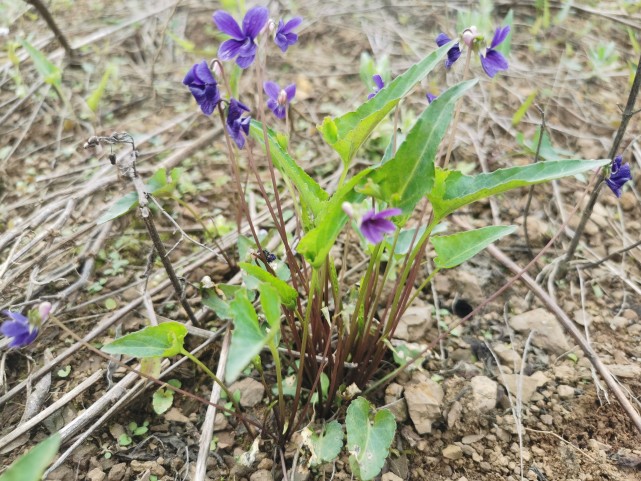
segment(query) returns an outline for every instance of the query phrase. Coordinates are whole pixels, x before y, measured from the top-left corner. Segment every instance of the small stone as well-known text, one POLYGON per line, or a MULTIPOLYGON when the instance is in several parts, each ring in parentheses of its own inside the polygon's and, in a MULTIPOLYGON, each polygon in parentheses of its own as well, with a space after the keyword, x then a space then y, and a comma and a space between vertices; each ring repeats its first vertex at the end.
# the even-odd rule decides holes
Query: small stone
POLYGON ((176 408, 172 407, 171 409, 164 414, 166 420, 171 422, 186 423, 190 422, 189 418, 176 408))
POLYGON ((270 471, 262 469, 260 469, 256 471, 249 477, 250 481, 273 481, 273 478, 270 471))
POLYGON ((408 414, 407 404, 403 398, 403 387, 397 383, 392 383, 385 389, 385 403, 390 411, 394 415, 397 422, 402 423, 407 420, 408 414))
POLYGON ((634 209, 637 205, 637 201, 635 196, 633 192, 628 190, 622 194, 619 200, 622 207, 624 211, 630 211, 634 209))
POLYGON ((470 435, 464 436, 461 440, 462 443, 467 445, 469 444, 473 444, 485 438, 485 434, 477 434, 473 435, 470 435))
POLYGON ((615 331, 620 330, 627 328, 630 323, 630 320, 624 317, 620 316, 616 316, 609 321, 609 325, 611 329, 615 331))
POLYGON ((444 396, 443 388, 437 383, 421 374, 419 382, 410 385, 405 388, 405 397, 407 404, 409 415, 418 433, 423 434, 430 433, 432 428, 432 423, 441 417, 441 408, 444 396))
POLYGON ((459 459, 463 457, 463 453, 462 449, 458 446, 454 445, 448 445, 447 447, 443 449, 442 454, 444 458, 448 459, 455 460, 459 459))
POLYGON ((585 327, 585 326, 589 326, 593 323, 593 318, 591 314, 586 311, 579 309, 574 311, 574 321, 578 324, 585 327))
POLYGON ((507 374, 501 377, 505 384, 504 384, 514 398, 516 398, 519 379, 522 378, 522 385, 521 398, 523 403, 529 403, 537 388, 545 384, 547 380, 544 375, 534 376, 536 375, 528 376, 522 376, 519 374, 507 374))
POLYGON ((75 479, 76 474, 69 466, 63 465, 54 470, 47 476, 47 480, 58 481, 64 481, 68 480, 75 479))
POLYGON ((452 275, 452 280, 453 280, 456 292, 460 294, 461 298, 466 300, 475 306, 483 302, 486 298, 479 284, 479 277, 471 273, 461 269, 455 269, 452 275))
POLYGON ((574 397, 575 391, 573 387, 566 385, 559 385, 557 388, 557 392, 560 398, 563 399, 569 399, 573 397, 574 397))
POLYGON ((389 472, 382 475, 382 481, 403 481, 403 478, 400 477, 393 473, 389 472))
POLYGON ((551 426, 553 423, 553 416, 552 416, 548 414, 543 414, 545 415, 541 415, 540 418, 541 422, 545 424, 546 425, 551 426))
POLYGON ((229 424, 229 423, 226 416, 221 412, 217 412, 215 418, 213 432, 222 431, 228 428, 229 424))
POLYGON ((103 481, 106 477, 107 476, 105 472, 101 469, 96 467, 97 468, 95 468, 88 472, 86 476, 88 481, 103 481))
POLYGON ((122 481, 126 473, 127 467, 126 463, 118 463, 113 466, 110 470, 107 477, 108 481, 122 481))
POLYGON ((553 314, 542 308, 538 308, 509 318, 509 324, 515 331, 524 332, 536 331, 532 341, 535 346, 560 354, 569 351, 571 347, 566 338, 563 330, 553 314))
POLYGON ((562 365, 555 366, 553 371, 554 373, 554 377, 558 380, 564 383, 567 383, 575 380, 577 376, 576 369, 572 366, 568 364, 560 364, 562 365))
POLYGON ((474 402, 474 407, 480 412, 486 412, 495 408, 497 403, 498 384, 491 379, 485 376, 477 376, 471 379, 471 384, 473 392, 474 402))
POLYGON ((518 366, 520 365, 521 359, 518 353, 514 350, 513 346, 505 344, 498 344, 494 349, 501 362, 505 364, 509 367, 518 366))
POLYGON ((421 339, 427 330, 432 324, 431 308, 427 306, 422 306, 412 306, 407 309, 401 318, 397 327, 394 333, 395 338, 413 342, 421 339))
MULTIPOLYGON (((549 231, 549 227, 547 223, 541 219, 530 215, 527 220, 527 231, 530 242, 537 246, 541 246, 547 243, 551 237, 549 231)), ((515 220, 518 225, 520 225, 520 235, 524 236, 524 226, 523 217, 521 216, 515 220)))
POLYGON ((235 382, 229 387, 229 391, 233 393, 239 390, 241 394, 240 401, 240 405, 243 407, 253 407, 261 401, 264 395, 265 389, 263 384, 251 378, 245 378, 240 381, 235 382))
POLYGON ((130 464, 131 469, 136 472, 143 472, 149 470, 152 475, 159 476, 164 476, 166 472, 165 468, 156 461, 146 461, 132 460, 130 464))
POLYGON ((637 312, 635 310, 631 309, 627 308, 629 309, 625 309, 622 313, 622 317, 623 317, 631 321, 635 321, 638 320, 639 316, 637 312))
POLYGON ((235 436, 232 432, 226 431, 222 431, 224 432, 217 433, 216 436, 218 440, 217 443, 217 447, 220 449, 227 449, 234 446, 235 440, 235 436))

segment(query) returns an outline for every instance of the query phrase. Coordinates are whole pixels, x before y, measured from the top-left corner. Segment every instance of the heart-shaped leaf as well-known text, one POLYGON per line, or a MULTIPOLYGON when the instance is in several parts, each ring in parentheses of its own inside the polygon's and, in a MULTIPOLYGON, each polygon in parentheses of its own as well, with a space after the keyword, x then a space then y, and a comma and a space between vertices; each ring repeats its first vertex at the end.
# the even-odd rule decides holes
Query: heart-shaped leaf
POLYGON ((296 307, 296 300, 298 296, 298 292, 292 287, 284 281, 280 279, 258 266, 254 264, 243 262, 239 262, 239 267, 252 276, 263 282, 270 284, 276 289, 282 303, 288 308, 293 309, 296 307))
POLYGON ((396 426, 394 415, 387 409, 378 410, 374 416, 370 416, 371 404, 365 399, 360 397, 351 402, 347 410, 345 423, 347 431, 347 446, 350 452, 350 466, 355 474, 362 480, 372 479, 379 474, 389 453, 389 448, 394 437, 396 426))
POLYGON ((319 435, 312 432, 309 436, 307 444, 311 452, 311 457, 309 462, 312 467, 326 462, 330 462, 337 458, 343 446, 343 442, 344 434, 342 425, 337 421, 334 420, 324 426, 324 428, 319 435))
POLYGON ((157 326, 149 326, 139 331, 128 334, 102 347, 103 351, 110 354, 125 355, 139 358, 158 357, 171 357, 181 353, 183 350, 183 342, 188 332, 186 327, 182 323, 172 321, 165 322, 157 326))

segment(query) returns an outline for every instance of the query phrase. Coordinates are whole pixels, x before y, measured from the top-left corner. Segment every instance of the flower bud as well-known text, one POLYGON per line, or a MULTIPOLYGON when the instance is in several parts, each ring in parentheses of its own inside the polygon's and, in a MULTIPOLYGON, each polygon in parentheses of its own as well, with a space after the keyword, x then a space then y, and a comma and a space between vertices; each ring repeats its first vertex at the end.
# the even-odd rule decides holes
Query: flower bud
POLYGON ((40 313, 41 322, 44 322, 48 317, 50 313, 52 308, 52 304, 49 302, 43 302, 39 305, 38 309, 39 315, 40 313))
POLYGON ((351 218, 354 218, 355 214, 352 204, 348 202, 344 202, 342 205, 342 208, 346 215, 351 218))
POLYGON ((477 35, 477 30, 476 26, 471 26, 463 32, 462 36, 462 40, 470 49, 472 46, 472 44, 477 35))

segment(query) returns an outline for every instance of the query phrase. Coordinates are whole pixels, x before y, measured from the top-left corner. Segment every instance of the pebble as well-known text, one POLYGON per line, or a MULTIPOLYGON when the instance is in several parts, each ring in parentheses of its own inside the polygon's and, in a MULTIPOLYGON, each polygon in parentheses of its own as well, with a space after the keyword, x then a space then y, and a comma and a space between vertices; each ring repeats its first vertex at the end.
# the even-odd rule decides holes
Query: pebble
POLYGON ((560 398, 563 399, 569 399, 575 396, 575 390, 573 387, 566 385, 559 385, 557 388, 557 392, 560 398))
POLYGON ((497 403, 498 384, 493 380, 485 376, 474 376, 471 380, 474 402, 474 407, 480 412, 486 412, 495 408, 497 403))
POLYGON ((393 473, 389 472, 382 475, 382 481, 403 481, 403 478, 400 477, 393 473))
POLYGON ((637 365, 627 364, 629 365, 621 364, 613 364, 607 366, 611 373, 617 377, 626 378, 641 378, 641 365, 637 365))
POLYGON ((541 422, 545 424, 546 425, 551 426, 553 423, 554 417, 548 414, 543 414, 545 415, 541 415, 540 418, 541 422))
POLYGON ((458 446, 454 445, 448 445, 442 452, 443 457, 447 459, 455 460, 459 459, 463 457, 463 453, 462 449, 458 446))
POLYGON ((422 339, 425 333, 433 323, 432 320, 431 311, 430 307, 426 306, 417 305, 408 308, 402 316, 394 333, 395 338, 413 342, 422 339))
POLYGON ((610 328, 615 331, 627 328, 630 323, 630 320, 624 317, 620 316, 615 316, 617 317, 612 318, 609 323, 610 328))
POLYGON ((113 466, 110 470, 107 477, 108 481, 120 481, 124 478, 126 473, 127 467, 126 463, 118 463, 113 466))
POLYGON ((464 444, 473 444, 485 438, 485 434, 473 434, 475 435, 470 435, 464 436, 460 441, 464 444))
POLYGON ((538 308, 509 318, 509 324, 515 331, 527 333, 534 330, 533 344, 542 349, 551 351, 560 354, 570 350, 570 345, 566 338, 563 330, 553 314, 542 308, 538 308))
POLYGON ((250 481, 273 481, 273 478, 270 471, 263 469, 259 469, 254 472, 250 477, 250 481))
POLYGON ((171 422, 185 423, 189 423, 190 421, 188 417, 184 415, 181 411, 176 408, 172 408, 164 414, 165 420, 171 422))
POLYGON ((240 381, 235 382, 229 387, 229 391, 233 393, 237 390, 241 392, 240 402, 241 407, 254 407, 262 400, 265 390, 263 384, 251 378, 245 378, 240 381))
POLYGON ((402 423, 406 421, 408 417, 408 410, 406 402, 403 398, 403 387, 397 383, 392 383, 385 389, 385 403, 390 411, 394 415, 397 422, 402 423))
POLYGON ((420 434, 431 433, 433 422, 441 417, 441 409, 444 396, 444 392, 441 385, 428 378, 420 372, 415 378, 418 382, 405 387, 405 397, 407 404, 409 416, 414 424, 416 431, 420 434))
POLYGON ((95 468, 88 472, 86 476, 88 481, 102 481, 106 478, 106 474, 102 469, 95 467, 97 468, 95 468))
POLYGON ((540 371, 530 376, 522 376, 519 374, 507 374, 502 377, 505 387, 509 390, 515 400, 517 393, 517 387, 519 382, 519 378, 522 378, 521 398, 523 403, 529 403, 537 388, 541 387, 548 381, 544 374, 540 371))

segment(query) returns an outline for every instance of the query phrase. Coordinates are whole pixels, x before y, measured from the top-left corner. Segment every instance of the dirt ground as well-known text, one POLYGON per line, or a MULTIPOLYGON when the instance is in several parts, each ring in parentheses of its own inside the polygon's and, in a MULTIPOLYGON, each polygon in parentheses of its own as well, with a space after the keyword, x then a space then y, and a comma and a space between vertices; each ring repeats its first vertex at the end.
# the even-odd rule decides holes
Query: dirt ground
MULTIPOLYGON (((60 322, 96 346, 147 324, 151 309, 159 319, 187 320, 159 262, 145 280, 151 244, 135 212, 103 224, 95 223, 114 202, 132 189, 109 164, 107 148, 98 157, 82 147, 90 136, 126 130, 135 138, 141 175, 148 178, 161 167, 183 167, 178 200, 161 200, 185 235, 163 216, 156 219, 193 309, 217 338, 190 336, 191 348, 213 370, 219 361, 222 322, 203 308, 196 285, 206 276, 219 283, 235 278, 218 251, 235 252, 234 197, 219 119, 201 114, 181 80, 194 62, 215 56, 220 39, 210 17, 218 2, 49 1, 48 8, 77 53, 71 63, 34 7, 16 0, 0 4, 0 39, 5 46, 0 55, 0 309, 17 309, 50 299, 60 322), (24 38, 63 70, 60 88, 50 87, 18 41, 24 38), (89 106, 106 71, 111 71, 94 111, 89 106), (210 251, 186 239, 185 234, 208 246, 210 251)), ((641 480, 641 434, 592 370, 590 361, 519 281, 436 346, 420 368, 400 375, 386 390, 370 397, 377 406, 390 406, 398 420, 397 434, 382 474, 382 480, 479 481, 522 479, 544 481, 641 480)), ((533 136, 541 121, 536 106, 543 108, 551 144, 547 154, 585 158, 605 158, 619 124, 641 49, 641 8, 634 2, 617 1, 563 7, 564 2, 551 4, 549 26, 532 2, 496 2, 487 25, 498 26, 512 8, 514 18, 509 70, 491 81, 485 77, 464 102, 452 163, 468 173, 533 162, 533 136), (536 100, 517 123, 514 116, 532 94, 536 100)), ((156 388, 97 356, 54 325, 48 324, 31 347, 9 351, 0 343, 0 470, 51 432, 64 432, 63 461, 46 479, 104 481, 193 479, 206 406, 191 398, 176 395, 172 409, 160 416, 153 411, 151 398, 156 388), (5 440, 31 417, 60 401, 59 407, 7 444, 5 440)), ((369 92, 359 76, 360 53, 389 57, 393 76, 435 48, 434 39, 441 30, 455 35, 457 11, 476 6, 476 2, 272 2, 271 15, 302 15, 300 42, 285 55, 269 57, 269 70, 280 83, 297 82, 291 133, 292 153, 313 178, 331 180, 341 161, 322 141, 315 127, 324 117, 352 110, 369 92)), ((603 188, 570 273, 548 286, 544 275, 537 278, 589 338, 600 359, 613 370, 637 411, 641 392, 641 250, 618 251, 641 238, 639 116, 634 116, 622 144, 634 175, 620 200, 603 188)), ((522 226, 527 188, 469 206, 459 217, 474 225, 517 224, 520 230, 497 245, 517 263, 525 266, 561 227, 574 206, 586 203, 587 176, 535 187, 528 221, 530 245, 526 244, 522 226)), ((417 302, 413 328, 399 343, 427 344, 502 286, 512 275, 485 252, 459 268, 440 275, 417 302)), ((215 446, 207 462, 207 479, 283 479, 273 445, 263 439, 253 467, 242 470, 235 459, 252 444, 241 424, 219 413, 213 426, 215 446)), ((209 400, 212 382, 189 364, 175 362, 163 378, 180 380, 184 389, 209 400)), ((575 214, 568 226, 529 272, 535 278, 564 253, 579 216, 575 214)), ((295 479, 352 479, 346 453, 334 463, 298 475, 295 479)), ((462 79, 462 69, 441 67, 421 87, 436 93, 462 79)), ((247 412, 257 420, 267 414, 267 399, 255 385, 241 385, 243 396, 258 396, 247 412)), ((380 128, 357 160, 364 165, 382 154, 385 127, 380 128)), ((248 197, 260 228, 270 228, 259 191, 249 182, 248 197)), ((425 93, 417 92, 404 101, 401 126, 425 107, 425 93)), ((294 439, 285 457, 304 466, 305 455, 294 439)), ((251 80, 241 83, 248 104, 258 102, 251 80)), ((348 260, 355 265, 363 258, 359 252, 348 260)), ((473 73, 484 76, 478 63, 473 73)), ((393 368, 391 355, 384 368, 393 368)))

